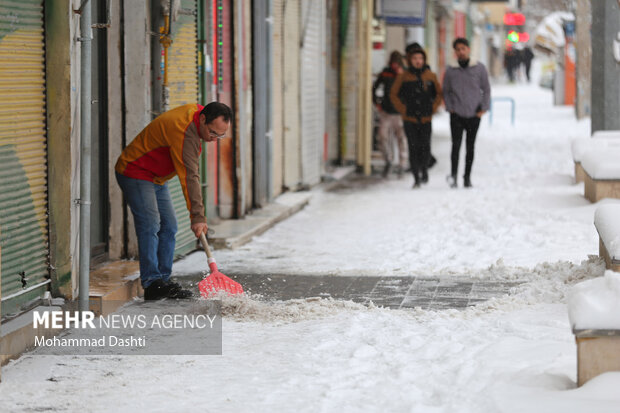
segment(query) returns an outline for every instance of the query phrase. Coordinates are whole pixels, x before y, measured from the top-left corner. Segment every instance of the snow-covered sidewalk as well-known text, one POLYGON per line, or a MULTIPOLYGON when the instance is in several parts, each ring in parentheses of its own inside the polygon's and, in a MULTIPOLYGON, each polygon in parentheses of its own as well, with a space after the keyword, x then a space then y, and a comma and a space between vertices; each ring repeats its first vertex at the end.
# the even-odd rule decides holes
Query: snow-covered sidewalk
MULTIPOLYGON (((433 121, 433 150, 439 162, 430 172, 430 184, 419 190, 411 190, 412 177, 408 175, 400 181, 395 178, 357 190, 317 193, 305 209, 247 245, 233 251, 217 251, 217 258, 221 267, 231 272, 256 273, 366 275, 431 275, 460 274, 474 275, 501 259, 504 265, 530 267, 542 262, 568 261, 579 262, 590 254, 598 254, 598 239, 592 222, 595 208, 583 196, 583 185, 573 185, 573 165, 570 149, 571 138, 590 135, 590 121, 575 121, 572 107, 553 107, 551 93, 534 86, 495 86, 493 96, 513 96, 517 103, 517 121, 515 127, 510 126, 508 107, 497 103, 493 127, 489 126, 488 115, 483 118, 476 145, 476 153, 472 175, 473 189, 462 189, 463 158, 460 163, 459 190, 449 190, 445 179, 450 167, 449 117, 444 113, 433 121)), ((203 255, 197 253, 174 266, 176 275, 194 273, 206 268, 203 255)))
MULTIPOLYGON (((431 172, 429 186, 413 191, 410 178, 388 181, 359 190, 317 193, 306 209, 236 251, 215 251, 222 272, 257 273, 363 275, 448 275, 524 281, 512 294, 460 311, 389 310, 327 300, 268 303, 245 298, 225 300, 223 356, 61 357, 27 355, 3 369, 0 391, 0 411, 74 411, 353 412, 616 412, 620 403, 620 373, 606 373, 576 390, 576 350, 567 315, 566 296, 572 284, 603 275, 605 265, 596 257, 598 242, 593 220, 595 206, 582 199, 583 186, 572 184, 571 138, 589 135, 589 122, 575 122, 571 108, 552 107, 550 93, 533 86, 495 86, 493 96, 513 96, 517 102, 517 123, 513 129, 499 107, 492 128, 485 117, 478 138, 472 190, 450 190, 444 181, 449 165, 448 119, 444 114, 434 121, 433 152, 440 162, 431 172)), ((202 252, 174 265, 177 275, 199 272, 206 268, 202 252)))

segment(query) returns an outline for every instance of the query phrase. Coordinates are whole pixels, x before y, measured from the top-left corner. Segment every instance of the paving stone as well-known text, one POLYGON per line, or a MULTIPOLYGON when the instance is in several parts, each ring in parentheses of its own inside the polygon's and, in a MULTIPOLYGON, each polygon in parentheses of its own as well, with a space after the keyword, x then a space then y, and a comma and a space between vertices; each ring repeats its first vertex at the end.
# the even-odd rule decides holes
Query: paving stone
MULTIPOLYGON (((399 276, 369 277, 365 276, 351 277, 323 275, 291 275, 229 274, 229 276, 242 284, 245 291, 261 295, 268 300, 286 300, 313 297, 329 297, 340 300, 351 300, 355 302, 380 306, 396 309, 418 308, 435 310, 452 309, 461 309, 481 303, 493 297, 500 297, 511 292, 520 282, 492 281, 450 276, 437 277, 399 276)), ((176 280, 189 286, 201 280, 202 274, 190 277, 183 277, 176 280)))

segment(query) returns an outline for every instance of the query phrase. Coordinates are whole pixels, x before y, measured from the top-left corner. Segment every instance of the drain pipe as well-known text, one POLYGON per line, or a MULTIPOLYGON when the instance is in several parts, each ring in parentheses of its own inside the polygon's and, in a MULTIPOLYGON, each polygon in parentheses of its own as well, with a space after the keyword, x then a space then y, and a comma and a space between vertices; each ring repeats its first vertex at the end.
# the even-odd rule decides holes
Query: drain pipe
POLYGON ((81 15, 80 20, 81 63, 80 72, 80 108, 81 118, 80 131, 81 139, 80 148, 80 197, 78 201, 80 209, 79 254, 79 312, 89 311, 89 291, 90 241, 90 216, 91 194, 91 87, 91 49, 92 45, 91 6, 88 0, 84 0, 80 8, 81 15))

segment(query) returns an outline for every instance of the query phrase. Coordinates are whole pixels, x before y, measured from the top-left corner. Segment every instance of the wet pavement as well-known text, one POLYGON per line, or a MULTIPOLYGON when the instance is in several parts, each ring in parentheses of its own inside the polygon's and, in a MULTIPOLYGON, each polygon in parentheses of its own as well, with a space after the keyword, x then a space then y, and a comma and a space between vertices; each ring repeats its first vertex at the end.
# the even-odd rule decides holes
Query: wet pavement
MULTIPOLYGON (((375 305, 394 309, 419 307, 423 309, 439 310, 444 309, 462 309, 485 301, 493 297, 500 297, 509 293, 522 282, 493 281, 474 279, 463 276, 430 277, 420 276, 385 276, 381 277, 365 276, 272 275, 257 275, 227 274, 233 279, 241 283, 246 292, 262 295, 266 300, 285 300, 315 297, 331 298, 339 300, 350 300, 364 304, 374 303, 375 305)), ((201 274, 176 280, 186 285, 191 283, 194 285, 202 279, 201 274)))

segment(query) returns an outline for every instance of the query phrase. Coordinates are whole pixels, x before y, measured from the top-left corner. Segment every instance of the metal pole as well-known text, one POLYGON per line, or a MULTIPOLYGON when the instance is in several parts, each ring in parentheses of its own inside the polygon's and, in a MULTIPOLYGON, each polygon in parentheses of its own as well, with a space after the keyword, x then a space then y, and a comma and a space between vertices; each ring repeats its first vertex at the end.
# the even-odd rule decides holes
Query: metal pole
MULTIPOLYGON (((161 43, 159 37, 152 37, 151 42, 151 59, 152 90, 153 119, 154 118, 163 112, 162 107, 162 98, 163 94, 162 90, 163 84, 162 74, 161 43)), ((163 25, 163 17, 161 3, 158 1, 152 1, 151 6, 152 32, 160 34, 160 29, 163 25)))
POLYGON ((80 183, 80 222, 79 245, 79 310, 83 312, 89 310, 89 276, 90 254, 90 215, 91 193, 91 78, 91 42, 92 38, 91 17, 91 6, 88 0, 84 0, 80 21, 81 61, 80 74, 81 78, 80 97, 81 124, 80 183))

